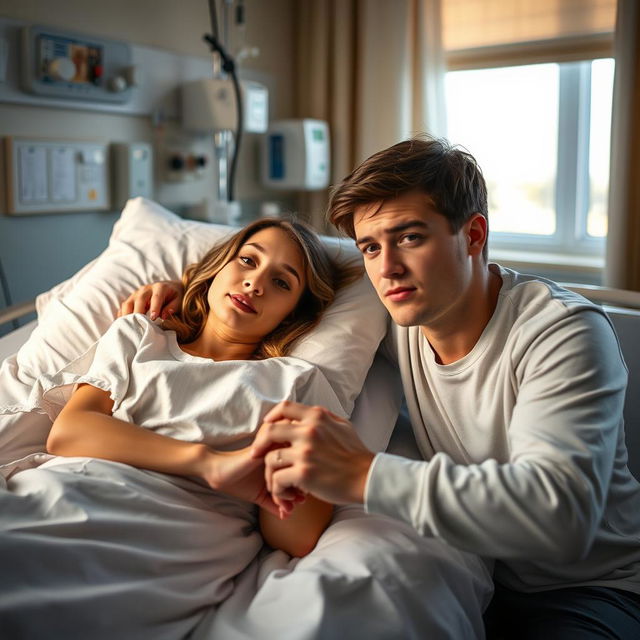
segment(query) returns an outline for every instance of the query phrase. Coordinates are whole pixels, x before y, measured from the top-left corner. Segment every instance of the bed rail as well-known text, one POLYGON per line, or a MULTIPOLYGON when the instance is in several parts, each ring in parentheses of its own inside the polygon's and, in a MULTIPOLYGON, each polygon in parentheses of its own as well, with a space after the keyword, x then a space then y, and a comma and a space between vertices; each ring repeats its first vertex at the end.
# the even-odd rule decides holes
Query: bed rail
POLYGON ((582 295, 592 301, 599 304, 623 308, 632 309, 640 311, 640 291, 625 290, 585 284, 564 283, 560 283, 562 286, 582 295))
POLYGON ((28 301, 16 304, 0 310, 0 325, 7 323, 27 315, 36 311, 35 299, 33 299, 28 301))

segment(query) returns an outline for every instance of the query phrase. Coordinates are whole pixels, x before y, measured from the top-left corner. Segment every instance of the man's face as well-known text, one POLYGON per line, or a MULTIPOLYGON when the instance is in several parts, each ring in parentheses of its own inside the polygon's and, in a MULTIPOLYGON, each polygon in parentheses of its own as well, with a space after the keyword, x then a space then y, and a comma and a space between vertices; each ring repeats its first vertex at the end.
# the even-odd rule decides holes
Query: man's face
POLYGON ((435 210, 428 196, 419 192, 411 192, 394 199, 361 206, 355 209, 354 220, 357 246, 364 255, 365 269, 381 300, 396 323, 402 326, 421 326, 427 328, 446 327, 447 322, 459 323, 464 312, 464 298, 471 280, 472 270, 471 260, 467 245, 467 222, 458 233, 452 233, 448 220, 435 210))

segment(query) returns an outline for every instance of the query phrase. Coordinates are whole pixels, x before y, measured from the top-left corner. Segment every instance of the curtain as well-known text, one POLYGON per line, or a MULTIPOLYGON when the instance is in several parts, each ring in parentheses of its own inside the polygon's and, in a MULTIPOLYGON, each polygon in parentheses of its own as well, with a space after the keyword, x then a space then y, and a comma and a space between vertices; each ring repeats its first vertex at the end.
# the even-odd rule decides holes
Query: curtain
POLYGON ((640 49, 638 40, 640 33, 640 9, 636 0, 619 0, 615 39, 615 68, 612 122, 610 185, 609 198, 609 213, 604 282, 607 287, 635 290, 640 290, 640 49))
MULTIPOLYGON (((304 0, 296 3, 297 51, 297 118, 316 118, 328 121, 331 134, 331 184, 336 184, 369 155, 415 134, 426 132, 436 135, 445 135, 444 78, 444 59, 441 42, 441 0, 304 0)), ((329 191, 305 192, 299 198, 299 210, 319 231, 332 232, 323 219, 329 191)))

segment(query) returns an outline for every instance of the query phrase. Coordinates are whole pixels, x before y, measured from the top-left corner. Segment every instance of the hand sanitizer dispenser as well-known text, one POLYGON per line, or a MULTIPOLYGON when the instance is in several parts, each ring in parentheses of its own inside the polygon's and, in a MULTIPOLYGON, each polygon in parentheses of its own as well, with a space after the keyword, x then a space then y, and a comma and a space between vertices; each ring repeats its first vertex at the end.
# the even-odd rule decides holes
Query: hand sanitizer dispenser
POLYGON ((327 187, 329 183, 330 155, 328 124, 324 121, 312 119, 293 119, 272 122, 262 140, 261 169, 263 183, 269 188, 293 190, 319 190, 327 187))

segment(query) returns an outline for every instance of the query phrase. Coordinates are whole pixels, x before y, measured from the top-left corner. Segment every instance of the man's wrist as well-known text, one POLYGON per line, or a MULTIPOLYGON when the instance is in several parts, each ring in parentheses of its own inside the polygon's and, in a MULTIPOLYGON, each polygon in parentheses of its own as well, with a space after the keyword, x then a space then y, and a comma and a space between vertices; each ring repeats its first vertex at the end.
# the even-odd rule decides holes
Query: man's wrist
POLYGON ((370 451, 360 457, 357 464, 353 466, 357 467, 357 478, 355 484, 355 494, 353 502, 363 504, 365 503, 366 493, 366 488, 369 471, 376 455, 370 451))

